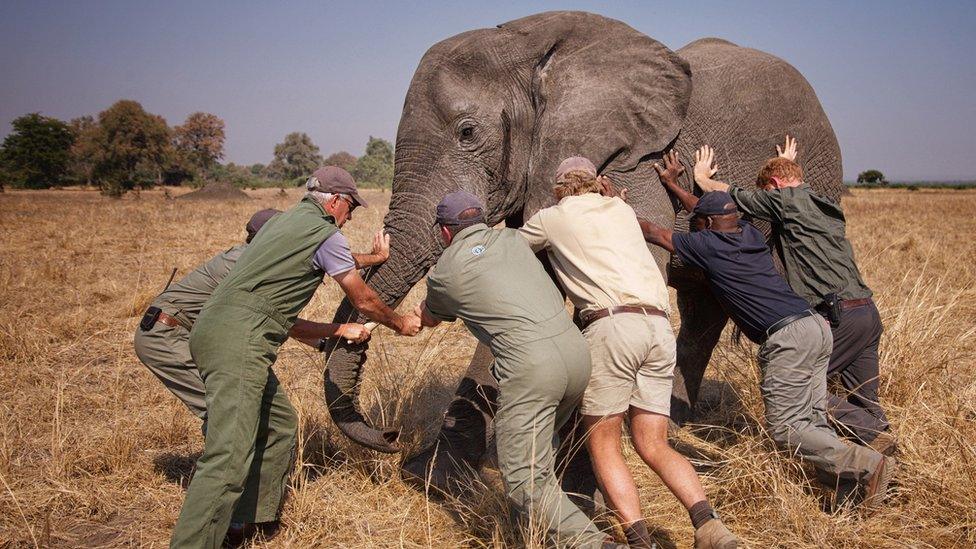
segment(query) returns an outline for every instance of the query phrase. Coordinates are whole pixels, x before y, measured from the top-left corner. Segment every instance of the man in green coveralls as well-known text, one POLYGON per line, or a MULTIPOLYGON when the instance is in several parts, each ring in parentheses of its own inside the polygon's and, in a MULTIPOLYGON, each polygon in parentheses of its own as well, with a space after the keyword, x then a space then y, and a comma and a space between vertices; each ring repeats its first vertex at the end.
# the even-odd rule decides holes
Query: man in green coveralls
MULTIPOLYGON (((134 349, 141 362, 195 415, 206 423, 205 390, 203 380, 190 354, 189 343, 190 331, 201 309, 221 280, 226 276, 262 226, 274 215, 281 212, 274 209, 265 209, 255 213, 245 226, 247 235, 245 243, 230 248, 216 255, 167 288, 154 299, 136 330, 134 338, 134 349)), ((298 319, 288 335, 317 348, 320 339, 340 337, 357 342, 367 341, 370 331, 360 324, 324 324, 298 319)), ((388 237, 381 231, 374 240, 374 249, 372 254, 353 254, 358 268, 383 263, 389 254, 388 237)))
POLYGON ((190 335, 190 350, 205 383, 208 424, 205 444, 172 537, 171 547, 220 548, 234 514, 241 514, 240 494, 256 485, 253 514, 258 521, 275 519, 280 508, 296 442, 297 417, 271 367, 299 312, 307 305, 326 273, 335 279, 359 312, 403 335, 413 336, 421 329, 418 316, 396 314, 365 284, 348 253, 348 244, 338 231, 358 205, 366 205, 358 193, 353 178, 343 169, 331 166, 317 170, 306 184, 307 194, 298 205, 268 221, 203 308, 190 335))
POLYGON ((498 462, 508 496, 520 510, 534 515, 559 547, 602 547, 605 536, 561 490, 554 471, 554 436, 578 404, 587 385, 591 369, 589 349, 565 309, 565 301, 521 235, 513 229, 492 230, 484 222, 484 207, 477 197, 463 190, 447 195, 437 207, 437 221, 447 247, 428 276, 426 301, 417 307, 425 327, 460 318, 479 341, 489 347, 495 359, 493 373, 499 385, 498 408, 495 419, 498 462))

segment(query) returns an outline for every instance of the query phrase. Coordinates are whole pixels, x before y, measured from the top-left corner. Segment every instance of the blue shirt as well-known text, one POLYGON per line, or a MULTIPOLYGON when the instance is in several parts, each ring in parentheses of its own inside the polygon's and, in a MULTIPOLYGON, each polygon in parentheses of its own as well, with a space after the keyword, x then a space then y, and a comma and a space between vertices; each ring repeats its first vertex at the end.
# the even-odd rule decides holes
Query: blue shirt
POLYGON ((775 269, 771 255, 761 232, 747 222, 739 221, 740 232, 729 233, 707 230, 689 233, 675 233, 672 238, 674 249, 683 263, 703 269, 711 289, 727 313, 747 337, 754 342, 762 343, 769 327, 785 317, 800 313, 809 308, 808 303, 797 295, 775 269))

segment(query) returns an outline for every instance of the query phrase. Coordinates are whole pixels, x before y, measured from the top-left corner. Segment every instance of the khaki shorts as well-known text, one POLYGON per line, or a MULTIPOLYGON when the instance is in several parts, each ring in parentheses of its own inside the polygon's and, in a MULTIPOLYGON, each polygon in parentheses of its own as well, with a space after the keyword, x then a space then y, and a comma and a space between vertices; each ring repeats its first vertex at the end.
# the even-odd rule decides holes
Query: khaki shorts
POLYGON ((669 417, 676 352, 675 338, 669 320, 660 316, 629 313, 622 313, 596 320, 582 332, 590 347, 592 363, 592 374, 584 394, 580 410, 583 415, 604 416, 624 412, 631 406, 669 417))

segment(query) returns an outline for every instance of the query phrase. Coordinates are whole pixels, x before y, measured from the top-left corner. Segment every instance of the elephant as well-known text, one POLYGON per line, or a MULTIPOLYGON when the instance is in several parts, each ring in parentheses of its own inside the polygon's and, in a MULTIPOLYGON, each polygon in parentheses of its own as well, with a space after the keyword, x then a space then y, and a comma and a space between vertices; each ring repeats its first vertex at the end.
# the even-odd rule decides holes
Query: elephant
MULTIPOLYGON (((555 203, 550 189, 556 164, 573 154, 588 157, 618 188, 629 188, 627 200, 640 217, 687 232, 688 218, 660 184, 652 164, 672 149, 688 160, 702 143, 715 147, 723 178, 740 183, 751 180, 785 133, 802 143, 801 162, 808 182, 818 194, 838 201, 843 190, 840 152, 836 137, 812 87, 793 66, 769 54, 714 38, 699 39, 675 51, 619 21, 584 12, 556 11, 533 15, 490 28, 465 32, 433 45, 422 58, 410 83, 397 132, 393 189, 385 225, 392 241, 389 260, 368 274, 368 284, 388 303, 395 307, 436 261, 444 248, 433 225, 436 204, 447 193, 463 188, 485 200, 487 223, 518 227, 539 209, 555 203)), ((464 470, 477 468, 487 452, 497 389, 489 369, 491 354, 479 345, 448 409, 435 443, 402 464, 404 479, 429 478, 434 486, 443 487, 464 470)), ((671 416, 679 424, 692 416, 705 369, 728 318, 707 288, 701 273, 681 265, 661 248, 650 248, 669 285, 676 289, 681 320, 671 416)), ((372 426, 359 407, 359 387, 368 346, 338 342, 326 355, 325 394, 330 413, 340 430, 355 442, 381 452, 398 452, 397 430, 372 426)), ((335 322, 364 321, 345 299, 336 311, 335 322)))

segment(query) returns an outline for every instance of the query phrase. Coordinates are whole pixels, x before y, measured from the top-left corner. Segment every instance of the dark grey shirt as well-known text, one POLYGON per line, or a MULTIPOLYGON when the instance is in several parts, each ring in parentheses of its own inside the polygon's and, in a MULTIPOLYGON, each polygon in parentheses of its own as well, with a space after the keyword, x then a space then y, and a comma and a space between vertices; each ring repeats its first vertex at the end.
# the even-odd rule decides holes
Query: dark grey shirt
POLYGON ((863 281, 856 265, 852 248, 846 237, 846 221, 841 206, 828 199, 815 195, 809 185, 804 183, 797 187, 789 187, 768 191, 757 189, 749 190, 731 186, 729 192, 741 212, 749 216, 770 222, 773 228, 774 248, 781 258, 789 286, 812 306, 820 305, 826 294, 835 293, 845 300, 872 297, 872 292, 863 281))

